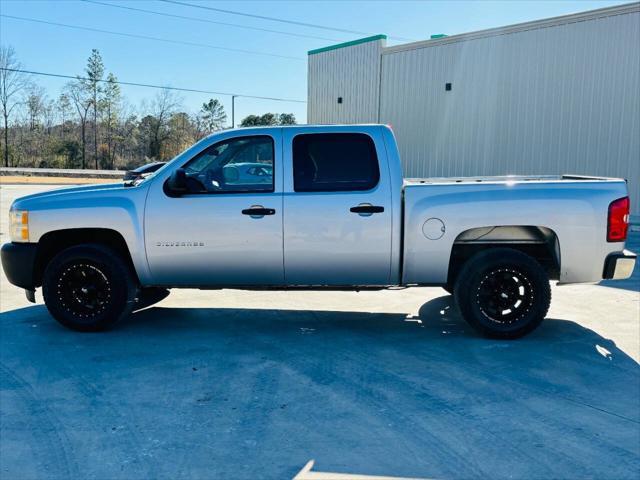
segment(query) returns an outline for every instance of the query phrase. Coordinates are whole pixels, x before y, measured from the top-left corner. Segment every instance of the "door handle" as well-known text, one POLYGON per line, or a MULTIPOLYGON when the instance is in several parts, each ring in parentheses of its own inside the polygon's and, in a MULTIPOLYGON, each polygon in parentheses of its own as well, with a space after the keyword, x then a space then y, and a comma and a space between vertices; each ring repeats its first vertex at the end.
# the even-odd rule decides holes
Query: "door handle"
POLYGON ((357 206, 350 208, 350 212, 360 214, 367 214, 380 213, 384 212, 384 207, 365 204, 362 204, 357 206))
POLYGON ((261 206, 253 206, 249 208, 241 210, 243 215, 248 215, 254 217, 261 217, 267 215, 273 215, 276 213, 275 209, 269 208, 265 208, 261 206))

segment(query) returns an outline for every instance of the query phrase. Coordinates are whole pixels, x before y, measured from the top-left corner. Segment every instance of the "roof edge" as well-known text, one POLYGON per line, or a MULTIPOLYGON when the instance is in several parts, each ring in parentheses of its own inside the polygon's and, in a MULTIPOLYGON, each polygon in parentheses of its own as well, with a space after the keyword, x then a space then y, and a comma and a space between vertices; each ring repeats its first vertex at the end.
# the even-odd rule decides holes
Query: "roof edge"
POLYGON ((338 49, 379 40, 386 40, 388 35, 381 34, 371 36, 337 44, 308 51, 308 55, 311 55, 338 49))
POLYGON ((443 38, 435 39, 430 39, 387 47, 383 49, 382 54, 390 54, 405 51, 433 47, 446 44, 466 41, 489 37, 523 32, 525 31, 539 29, 592 20, 607 17, 635 13, 640 12, 640 2, 634 2, 607 7, 535 20, 499 27, 492 28, 471 32, 451 35, 443 38))

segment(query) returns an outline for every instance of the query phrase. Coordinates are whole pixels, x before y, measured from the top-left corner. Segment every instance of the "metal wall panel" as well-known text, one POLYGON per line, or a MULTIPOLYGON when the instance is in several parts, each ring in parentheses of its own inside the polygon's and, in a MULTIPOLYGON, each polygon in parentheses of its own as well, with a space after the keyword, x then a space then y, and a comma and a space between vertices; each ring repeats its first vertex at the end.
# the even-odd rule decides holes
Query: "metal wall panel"
POLYGON ((314 124, 341 123, 376 123, 378 116, 381 51, 384 43, 383 39, 309 55, 308 64, 308 123, 314 124), (338 104, 337 97, 342 97, 344 103, 338 104))
POLYGON ((377 122, 391 124, 397 137, 406 177, 571 173, 628 178, 634 215, 640 213, 640 5, 636 3, 445 38, 385 48, 382 40, 309 55, 308 123, 350 123, 377 122), (452 83, 452 91, 445 91, 446 82, 452 83), (337 96, 343 96, 343 104, 337 104, 337 96))
POLYGON ((547 174, 570 173, 628 178, 633 212, 638 214, 640 207, 640 12, 621 14, 505 34, 428 46, 428 42, 421 42, 422 48, 382 51, 380 122, 392 124, 400 147, 405 176, 461 176, 511 174, 547 174), (446 82, 452 83, 452 91, 445 91, 446 82))

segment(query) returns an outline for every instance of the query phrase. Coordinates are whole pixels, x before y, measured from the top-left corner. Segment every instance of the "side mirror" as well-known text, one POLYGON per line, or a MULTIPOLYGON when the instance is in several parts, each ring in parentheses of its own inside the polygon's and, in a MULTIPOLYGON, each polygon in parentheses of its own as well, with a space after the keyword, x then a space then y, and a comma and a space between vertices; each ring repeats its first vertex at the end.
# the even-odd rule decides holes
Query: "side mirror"
POLYGON ((177 168, 171 175, 165 184, 165 193, 170 196, 177 197, 182 195, 188 192, 187 181, 185 170, 182 168, 177 168))
POLYGON ((226 166, 222 169, 223 173, 224 181, 228 183, 235 182, 239 180, 240 176, 239 172, 237 168, 233 166, 226 166))

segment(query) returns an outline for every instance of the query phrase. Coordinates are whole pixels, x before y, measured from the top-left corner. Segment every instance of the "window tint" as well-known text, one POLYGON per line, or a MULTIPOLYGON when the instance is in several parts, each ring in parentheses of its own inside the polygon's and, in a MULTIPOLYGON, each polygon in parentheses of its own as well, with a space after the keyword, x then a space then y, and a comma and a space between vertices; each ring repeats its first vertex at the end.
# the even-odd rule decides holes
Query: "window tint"
POLYGON ((297 192, 319 191, 336 191, 369 190, 376 186, 379 180, 378 159, 373 141, 367 134, 305 134, 294 137, 293 146, 294 188, 297 192))
POLYGON ((273 139, 269 136, 252 136, 234 138, 220 142, 211 146, 184 165, 189 189, 191 193, 265 192, 270 192, 274 190, 273 170, 274 166, 274 150, 273 139))

